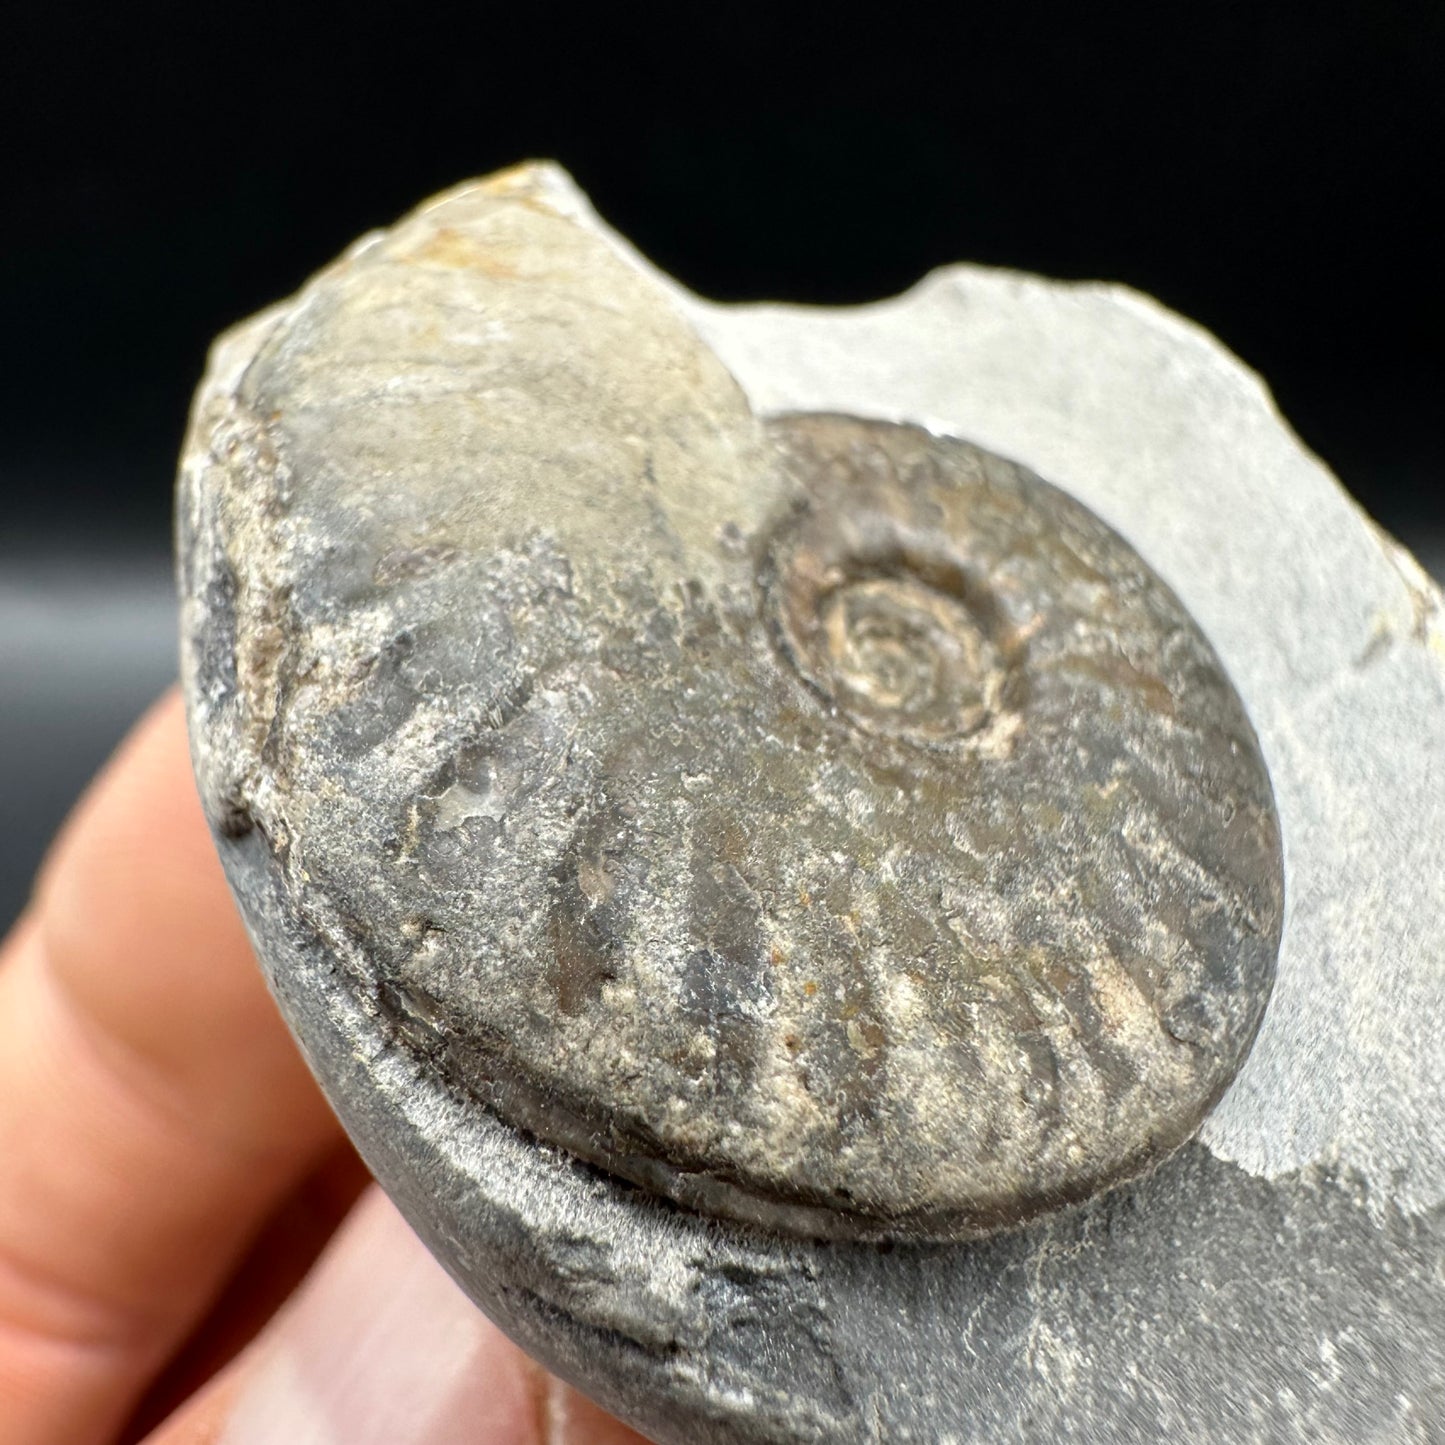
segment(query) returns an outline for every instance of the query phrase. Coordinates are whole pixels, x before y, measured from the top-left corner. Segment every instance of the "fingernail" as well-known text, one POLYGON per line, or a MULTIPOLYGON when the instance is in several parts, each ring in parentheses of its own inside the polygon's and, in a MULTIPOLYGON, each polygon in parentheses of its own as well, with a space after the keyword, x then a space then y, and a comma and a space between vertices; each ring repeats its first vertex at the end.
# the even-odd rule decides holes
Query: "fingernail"
POLYGON ((514 1445, 535 1445, 538 1432, 537 1397, 522 1354, 466 1299, 380 1192, 372 1187, 361 1200, 297 1296, 258 1343, 218 1445, 514 1445))

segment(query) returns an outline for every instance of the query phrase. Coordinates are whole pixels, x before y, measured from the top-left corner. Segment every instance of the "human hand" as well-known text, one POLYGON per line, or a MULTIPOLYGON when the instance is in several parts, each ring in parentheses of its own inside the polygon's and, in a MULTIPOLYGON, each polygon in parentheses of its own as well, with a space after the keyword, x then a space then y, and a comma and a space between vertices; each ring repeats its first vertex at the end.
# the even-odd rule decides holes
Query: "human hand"
POLYGON ((0 954, 0 1445, 336 1445, 626 1445, 641 1438, 532 1363, 463 1297, 364 1173, 301 1060, 264 986, 222 876, 191 780, 180 700, 171 694, 145 717, 74 813, 43 868, 33 899, 0 954))

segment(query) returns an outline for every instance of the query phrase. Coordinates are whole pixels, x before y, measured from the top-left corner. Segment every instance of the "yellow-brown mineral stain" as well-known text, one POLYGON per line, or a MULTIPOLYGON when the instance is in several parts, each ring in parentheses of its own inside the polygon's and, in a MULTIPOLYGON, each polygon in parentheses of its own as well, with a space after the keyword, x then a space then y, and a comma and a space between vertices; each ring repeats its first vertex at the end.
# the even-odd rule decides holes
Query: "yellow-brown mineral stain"
POLYGON ((510 248, 484 245, 475 237, 452 227, 442 227, 431 233, 417 246, 406 253, 404 259, 410 262, 439 266, 454 269, 476 271, 498 280, 515 280, 521 277, 518 259, 508 253, 510 248))

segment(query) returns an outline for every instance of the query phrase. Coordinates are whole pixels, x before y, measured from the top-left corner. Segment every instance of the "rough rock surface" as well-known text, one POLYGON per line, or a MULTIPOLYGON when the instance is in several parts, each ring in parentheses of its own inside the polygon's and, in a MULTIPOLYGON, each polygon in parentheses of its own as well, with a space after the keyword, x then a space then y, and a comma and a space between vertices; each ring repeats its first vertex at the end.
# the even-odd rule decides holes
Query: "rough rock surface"
MULTIPOLYGON (((1444 1413, 1440 1217, 1441 982, 1438 869, 1442 671, 1438 599, 1299 450, 1252 379, 1206 339, 1131 296, 972 271, 948 272, 897 302, 837 314, 709 307, 669 288, 592 219, 563 179, 544 169, 455 195, 356 251, 296 299, 229 337, 199 398, 181 489, 187 668, 199 774, 234 884, 282 1003, 349 1128, 407 1214, 480 1303, 545 1360, 661 1440, 1426 1439, 1444 1413), (1051 788, 1127 783, 1094 887, 1142 857, 1154 868, 1128 897, 1036 912, 1069 931, 1028 935, 1006 905, 972 936, 975 996, 960 1000, 926 968, 910 1013, 861 965, 883 939, 951 917, 936 869, 872 860, 892 892, 867 898, 847 862, 903 835, 905 809, 947 825, 966 780, 1024 765, 1039 707, 1009 684, 1016 647, 1061 659, 1086 740, 1091 706, 1109 708, 1139 748, 1124 765, 1080 748, 1074 775, 1031 765, 1051 788), (1127 677, 1087 635, 1051 638, 970 578, 971 531, 960 567, 900 546, 920 494, 931 521, 968 487, 975 503, 1022 492, 1075 526, 1147 643, 1127 677), (947 1245, 794 1242, 676 1208, 577 1159, 587 1155, 692 1203, 797 1230, 966 1232, 1000 1222, 986 1186, 1002 1175, 1021 1214, 1038 1179, 1076 1196, 1179 1143, 1234 1071, 1263 1005, 1278 909, 1269 801, 1243 715, 1176 599, 1118 538, 1016 466, 914 429, 790 413, 843 412, 922 424, 1034 464, 1124 532, 1205 627, 1257 726, 1279 799, 1291 889, 1278 992, 1254 1055, 1203 1136, 1144 1181, 999 1239, 947 1245), (559 337, 519 372, 505 303, 476 310, 468 287, 514 296, 526 279, 597 314, 526 316, 559 337), (833 499, 862 485, 894 562, 840 565, 833 499), (802 1054, 828 1083, 812 1134, 788 1139, 777 1065, 802 1054), (1072 960, 1069 981, 995 980, 978 961, 1019 940, 1072 960), (950 1155, 945 1125, 971 1126, 948 1082, 974 1068, 992 1083, 997 1127, 950 1155), (937 1055, 948 1005, 1039 1052, 937 1055), (1190 783, 1194 832, 1163 861, 1155 841, 1185 756, 1218 769, 1190 783), (833 831, 837 869, 798 879, 789 818, 833 831), (595 721, 637 681, 667 698, 599 741, 595 721), (751 886, 764 859, 821 909, 783 907, 751 886), (740 666, 763 701, 730 713, 705 687, 740 666), (665 1088, 627 1060, 661 1041, 676 1051, 665 1088), (792 742, 751 774, 719 763, 781 736, 792 742), (844 984, 808 1013, 803 990, 825 963, 844 984), (476 486, 479 467, 508 464, 526 483, 505 492, 476 486), (889 763, 927 781, 919 799, 878 784, 889 763), (796 778, 821 776, 840 805, 812 809, 796 778), (730 1059, 691 1042, 741 1035, 749 1047, 730 1059), (526 853, 556 860, 526 894, 526 853), (535 230, 562 224, 574 241, 539 248, 535 230), (481 888, 477 858, 521 892, 481 888), (476 246, 475 207, 491 206, 487 245, 476 246), (527 819, 525 848, 506 838, 506 817, 527 819), (1151 674, 1164 634, 1183 648, 1151 674), (498 1114, 571 1146, 549 1148, 498 1114), (637 897, 678 899, 643 918, 637 897)), ((993 904, 1017 898, 987 866, 971 881, 993 904)))

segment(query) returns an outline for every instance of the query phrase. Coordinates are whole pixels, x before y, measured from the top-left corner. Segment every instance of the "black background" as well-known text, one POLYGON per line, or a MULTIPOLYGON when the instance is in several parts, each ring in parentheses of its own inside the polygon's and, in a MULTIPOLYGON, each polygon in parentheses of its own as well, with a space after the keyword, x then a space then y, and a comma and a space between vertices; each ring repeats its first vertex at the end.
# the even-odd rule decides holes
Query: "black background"
POLYGON ((613 223, 692 287, 717 297, 845 302, 898 291, 932 266, 961 259, 1134 284, 1202 322, 1269 379, 1294 426, 1388 525, 1445 518, 1440 356, 1445 160, 1445 7, 1436 0, 1329 7, 1255 4, 842 7, 463 5, 232 3, 69 4, 6 0, 0 78, 6 223, 0 265, 0 450, 11 528, 165 529, 172 458, 206 343, 218 328, 290 290, 364 228, 384 223, 434 189, 534 154, 559 157, 613 223))
POLYGON ((290 291, 363 229, 385 223, 435 189, 533 155, 560 158, 609 220, 684 282, 713 297, 850 302, 899 291, 932 267, 960 259, 1133 284, 1202 322, 1268 379, 1293 426, 1386 525, 1427 550, 1445 536, 1445 427, 1442 422, 1445 3, 1422 3, 899 6, 622 6, 243 3, 5 3, 0 8, 0 819, 0 919, 15 907, 44 835, 135 708, 173 669, 165 569, 171 476, 190 393, 216 330, 290 291))

